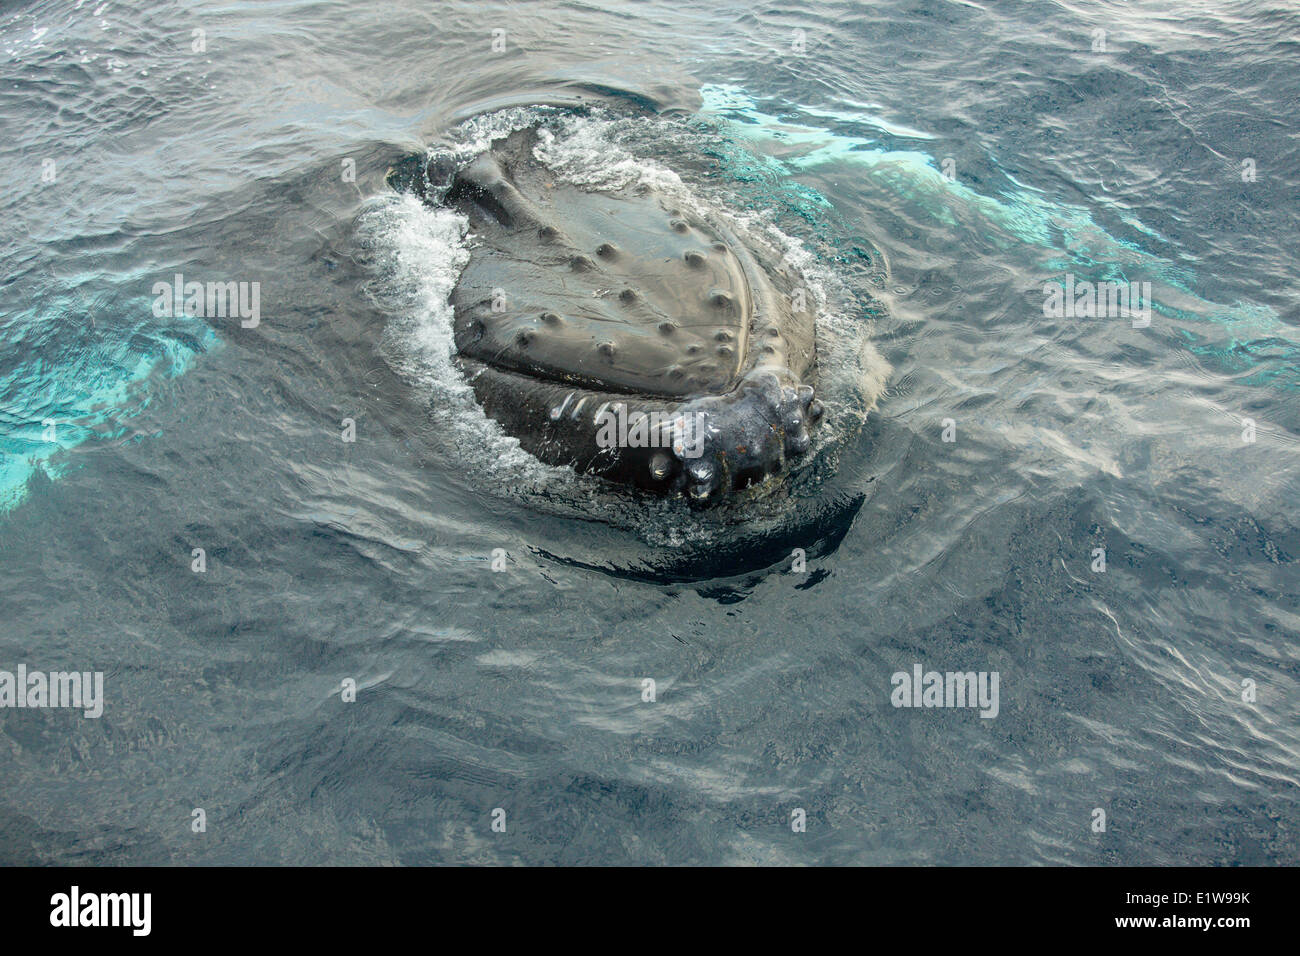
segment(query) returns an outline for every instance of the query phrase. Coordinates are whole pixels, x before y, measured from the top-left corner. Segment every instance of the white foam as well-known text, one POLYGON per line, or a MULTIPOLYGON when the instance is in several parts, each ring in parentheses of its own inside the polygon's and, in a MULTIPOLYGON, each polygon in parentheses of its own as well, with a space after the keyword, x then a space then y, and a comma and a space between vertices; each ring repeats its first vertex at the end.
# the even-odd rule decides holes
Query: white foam
POLYGON ((566 117, 559 125, 559 136, 552 129, 539 129, 539 140, 534 152, 535 157, 564 180, 572 184, 598 190, 612 191, 643 184, 676 198, 693 199, 679 176, 670 170, 652 161, 634 156, 614 142, 610 134, 616 130, 616 121, 583 117, 566 117))
POLYGON ((449 142, 440 149, 428 151, 431 157, 435 152, 447 156, 460 166, 489 149, 493 141, 503 138, 518 130, 533 126, 556 111, 550 107, 539 106, 535 107, 514 107, 472 117, 449 132, 449 142))
POLYGON ((359 227, 361 245, 369 252, 377 279, 367 287, 377 305, 389 316, 381 348, 393 367, 415 387, 427 391, 436 440, 450 442, 461 466, 505 491, 517 485, 571 480, 572 472, 546 466, 519 448, 519 442, 485 414, 456 365, 452 307, 448 299, 470 256, 466 219, 450 209, 429 207, 409 193, 379 197, 362 215, 359 227))

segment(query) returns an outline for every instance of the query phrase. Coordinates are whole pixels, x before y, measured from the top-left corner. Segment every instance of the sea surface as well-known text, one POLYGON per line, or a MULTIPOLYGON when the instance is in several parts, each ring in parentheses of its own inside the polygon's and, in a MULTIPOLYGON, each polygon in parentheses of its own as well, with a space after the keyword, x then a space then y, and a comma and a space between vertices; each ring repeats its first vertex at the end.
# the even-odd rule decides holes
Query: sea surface
POLYGON ((1279 2, 994 0, 537 2, 8 2, 0 12, 0 670, 102 672, 104 712, 0 707, 0 862, 65 864, 1294 864, 1300 861, 1300 344, 1300 8, 1279 2), (393 190, 385 174, 412 156, 464 157, 517 125, 541 125, 556 177, 595 188, 667 181, 786 247, 814 296, 828 425, 797 475, 709 512, 637 497, 535 461, 480 411, 453 361, 447 297, 474 241, 456 216, 393 190), (997 677, 997 708, 896 706, 915 668, 997 677), (1053 314, 1049 291, 1117 281, 1147 290, 1146 316, 1053 314), (256 290, 247 315, 188 315, 157 289, 177 277, 256 290))

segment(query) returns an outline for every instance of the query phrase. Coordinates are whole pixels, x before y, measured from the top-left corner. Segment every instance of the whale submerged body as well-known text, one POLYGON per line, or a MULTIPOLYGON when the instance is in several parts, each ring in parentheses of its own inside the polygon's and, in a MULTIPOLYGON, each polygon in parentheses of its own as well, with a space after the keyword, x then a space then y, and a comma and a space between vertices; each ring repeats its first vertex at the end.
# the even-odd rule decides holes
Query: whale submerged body
POLYGON ((824 410, 813 391, 817 352, 813 314, 803 310, 797 282, 761 241, 744 244, 716 217, 644 182, 608 192, 562 183, 535 155, 538 130, 526 127, 501 138, 470 161, 449 169, 436 159, 408 182, 426 199, 456 210, 467 218, 471 235, 470 258, 451 295, 457 359, 485 412, 540 460, 666 495, 685 495, 692 504, 708 504, 781 472, 807 451, 824 410))

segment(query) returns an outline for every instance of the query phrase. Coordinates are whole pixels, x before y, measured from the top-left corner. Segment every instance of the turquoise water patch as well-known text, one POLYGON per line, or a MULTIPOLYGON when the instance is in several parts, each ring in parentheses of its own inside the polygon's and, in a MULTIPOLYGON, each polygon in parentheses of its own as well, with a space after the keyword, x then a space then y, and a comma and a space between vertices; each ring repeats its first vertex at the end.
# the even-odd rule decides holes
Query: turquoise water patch
POLYGON ((0 386, 0 512, 9 511, 24 500, 30 479, 38 472, 57 479, 73 465, 65 452, 91 440, 120 438, 130 431, 125 420, 139 414, 150 402, 149 383, 159 376, 174 378, 188 370, 199 355, 221 345, 215 333, 198 319, 181 320, 173 325, 159 323, 150 313, 151 299, 134 299, 120 309, 67 301, 74 296, 65 293, 55 299, 63 308, 24 312, 13 317, 0 332, 0 349, 4 356, 0 386), (121 317, 139 315, 149 319, 124 324, 121 317))
MULTIPOLYGON (((1056 201, 1043 191, 1002 173, 1009 186, 995 196, 983 194, 942 169, 943 161, 919 149, 886 148, 884 138, 932 139, 927 133, 906 130, 865 113, 820 109, 785 108, 778 114, 738 86, 708 85, 701 88, 702 113, 718 116, 767 153, 759 162, 765 177, 836 165, 850 165, 869 172, 871 187, 886 190, 909 209, 919 210, 941 225, 953 227, 961 220, 973 224, 1002 248, 1029 247, 1032 264, 1051 276, 1069 273, 1090 281, 1151 281, 1155 288, 1152 311, 1176 321, 1213 323, 1223 328, 1213 339, 1188 333, 1183 336, 1189 350, 1231 375, 1258 361, 1274 367, 1245 381, 1273 386, 1300 387, 1300 350, 1273 308, 1252 302, 1214 303, 1196 293, 1197 275, 1131 240, 1114 237, 1084 207, 1056 201)), ((1130 212, 1116 209, 1119 220, 1154 243, 1167 242, 1130 212)))

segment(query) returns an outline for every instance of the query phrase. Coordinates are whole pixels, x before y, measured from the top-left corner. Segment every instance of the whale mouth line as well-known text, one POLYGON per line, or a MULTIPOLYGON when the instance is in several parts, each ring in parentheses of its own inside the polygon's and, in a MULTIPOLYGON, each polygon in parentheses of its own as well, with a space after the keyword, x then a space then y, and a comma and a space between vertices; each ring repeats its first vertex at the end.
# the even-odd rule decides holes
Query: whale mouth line
POLYGON ((693 506, 712 505, 737 492, 781 474, 811 450, 813 433, 826 414, 812 387, 769 369, 753 371, 731 392, 679 401, 618 394, 546 382, 462 357, 461 366, 489 416, 499 421, 509 416, 511 396, 526 393, 533 407, 533 452, 544 461, 665 495, 681 495, 693 506), (663 427, 643 427, 641 438, 614 444, 604 442, 602 434, 633 433, 642 419, 663 427))

